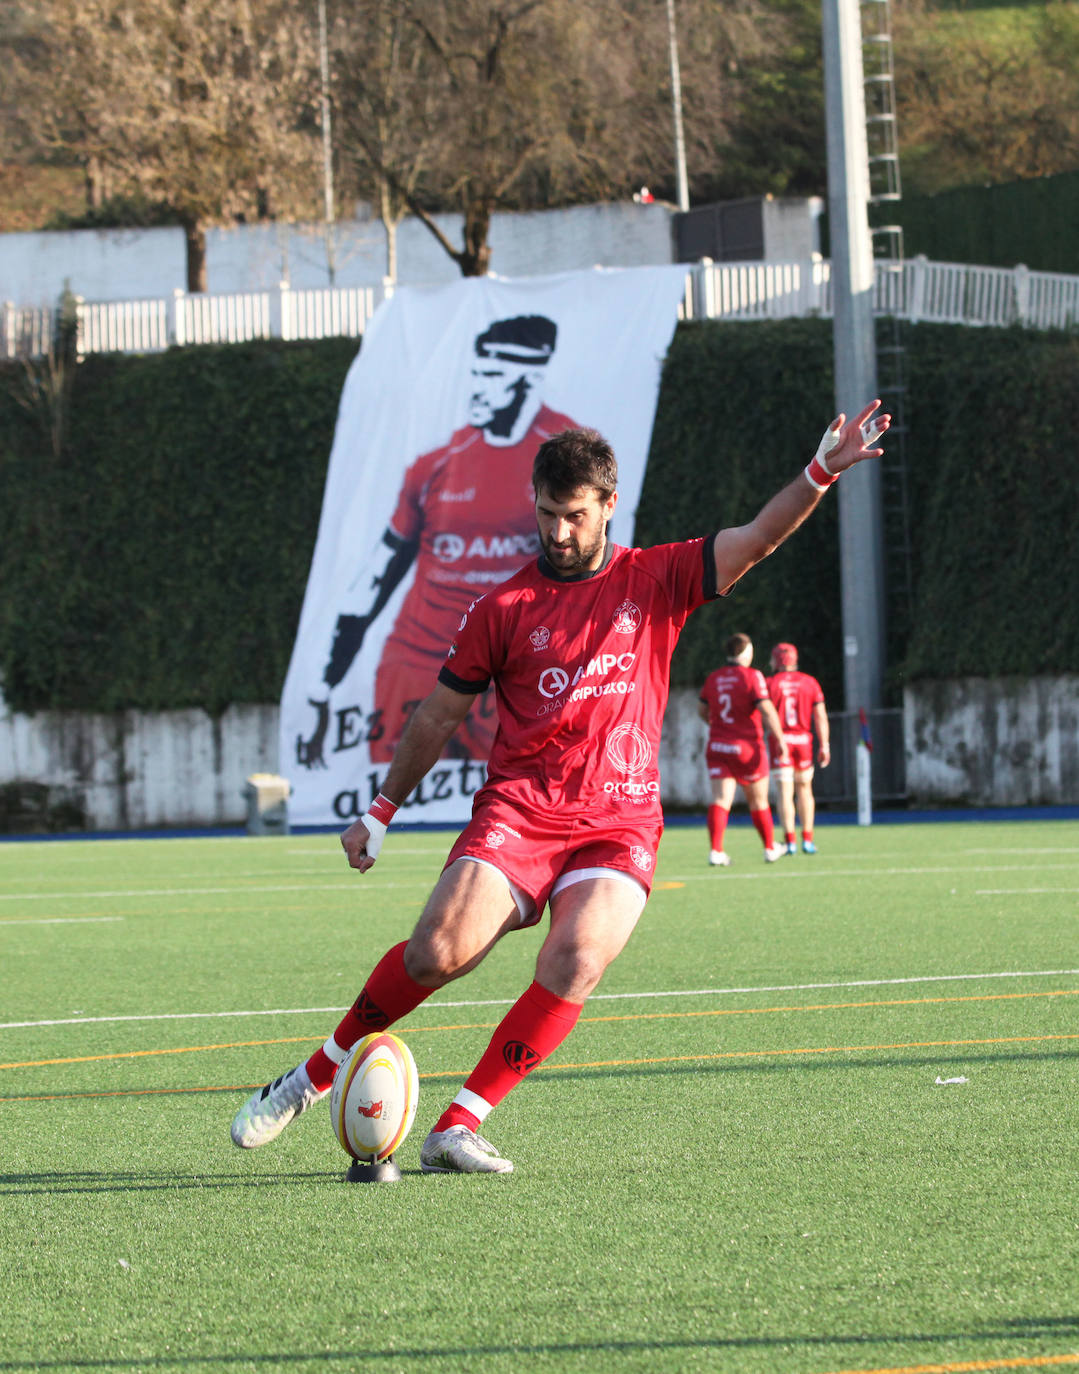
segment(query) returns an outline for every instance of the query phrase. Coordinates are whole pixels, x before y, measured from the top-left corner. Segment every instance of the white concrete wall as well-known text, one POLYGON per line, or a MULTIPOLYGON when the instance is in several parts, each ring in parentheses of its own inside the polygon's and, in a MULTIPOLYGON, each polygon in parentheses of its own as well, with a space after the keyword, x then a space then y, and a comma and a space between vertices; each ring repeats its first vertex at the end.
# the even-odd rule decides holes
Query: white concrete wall
POLYGON ((154 713, 82 714, 70 712, 41 712, 29 717, 0 711, 0 783, 35 782, 47 784, 57 801, 73 801, 83 806, 89 828, 100 830, 239 824, 246 820, 247 806, 242 794, 246 777, 255 772, 277 771, 277 706, 232 707, 217 721, 200 710, 154 713))
MULTIPOLYGON (((91 829, 137 829, 167 826, 235 825, 245 822, 244 781, 253 772, 278 772, 276 705, 232 707, 217 722, 200 710, 161 713, 126 712, 109 715, 43 712, 31 717, 7 714, 0 699, 0 782, 39 782, 55 790, 56 800, 80 800, 91 829)), ((1079 803, 1079 675, 1058 678, 973 680, 921 684, 905 693, 908 788, 913 805, 1023 806, 1079 803)), ((664 726, 660 759, 665 805, 705 808, 710 797, 704 763, 705 729, 696 712, 697 689, 673 691, 664 726)))
POLYGON ((820 254, 820 219, 825 205, 822 197, 796 198, 763 198, 762 206, 765 252, 765 258, 770 261, 800 262, 820 254))
MULTIPOLYGON (((138 230, 87 230, 0 235, 0 300, 31 307, 55 304, 66 286, 88 301, 158 299, 186 286, 184 235, 179 227, 138 230)), ((621 268, 672 262, 671 205, 615 203, 518 214, 495 214, 491 227, 492 270, 503 276, 531 276, 603 265, 621 268)), ((256 224, 207 231, 207 289, 214 293, 243 292, 271 287, 286 279, 296 289, 330 285, 329 256, 323 227, 256 224)), ((335 228, 335 285, 380 285, 386 272, 386 237, 378 218, 341 221, 335 228)), ((459 269, 420 221, 408 218, 398 228, 398 281, 403 284, 440 284, 458 279, 459 269)), ((461 216, 438 216, 438 223, 454 246, 461 243, 461 216)))
POLYGON ((907 785, 912 796, 922 803, 965 803, 977 806, 1003 806, 1079 804, 1079 675, 1050 678, 970 678, 918 684, 904 693, 904 724, 907 758, 907 785))

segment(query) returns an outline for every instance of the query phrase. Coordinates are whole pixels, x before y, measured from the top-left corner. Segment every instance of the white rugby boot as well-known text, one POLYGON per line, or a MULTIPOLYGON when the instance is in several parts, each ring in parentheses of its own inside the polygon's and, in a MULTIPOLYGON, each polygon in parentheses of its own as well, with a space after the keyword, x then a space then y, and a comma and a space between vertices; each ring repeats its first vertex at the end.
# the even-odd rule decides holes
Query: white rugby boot
POLYGON ((421 1171, 435 1173, 509 1173, 514 1170, 512 1162, 499 1156, 496 1147, 463 1124, 457 1124, 441 1132, 431 1131, 421 1147, 421 1171))
POLYGON ((779 843, 765 849, 764 856, 766 863, 773 863, 787 854, 787 849, 785 843, 779 843))
POLYGON ((710 866, 726 867, 731 865, 732 861, 730 857, 726 852, 722 851, 711 850, 709 856, 709 862, 710 866))
POLYGON ((330 1089, 316 1090, 311 1082, 304 1064, 300 1064, 253 1094, 236 1115, 231 1125, 231 1139, 236 1146, 247 1149, 256 1148, 274 1140, 294 1118, 327 1095, 330 1089))

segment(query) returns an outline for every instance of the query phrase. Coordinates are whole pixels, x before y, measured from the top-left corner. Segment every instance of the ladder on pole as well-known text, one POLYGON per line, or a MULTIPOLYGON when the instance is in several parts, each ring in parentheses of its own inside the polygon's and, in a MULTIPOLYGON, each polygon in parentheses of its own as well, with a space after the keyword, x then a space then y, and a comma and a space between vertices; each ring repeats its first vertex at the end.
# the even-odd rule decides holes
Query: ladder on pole
POLYGON ((889 222, 889 208, 902 197, 898 144, 890 0, 860 0, 872 243, 877 270, 876 329, 877 374, 882 402, 893 417, 881 468, 888 642, 893 645, 904 640, 913 616, 913 580, 907 447, 905 342, 901 317, 904 312, 905 270, 902 226, 889 222))

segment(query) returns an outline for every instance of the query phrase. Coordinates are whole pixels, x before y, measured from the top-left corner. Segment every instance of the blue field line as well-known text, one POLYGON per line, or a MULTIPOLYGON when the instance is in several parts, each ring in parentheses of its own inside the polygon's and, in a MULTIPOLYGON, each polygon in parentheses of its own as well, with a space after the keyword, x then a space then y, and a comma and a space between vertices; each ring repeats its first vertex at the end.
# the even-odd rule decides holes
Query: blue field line
MULTIPOLYGON (((967 822, 1055 821, 1079 819, 1079 805, 989 808, 920 809, 882 808, 873 812, 873 825, 914 824, 962 821, 967 822)), ((138 840, 242 837, 248 835, 245 826, 233 826, 60 832, 52 833, 0 834, 0 843, 25 843, 80 840, 138 840)), ((426 832, 459 832, 463 825, 455 822, 397 822, 394 831, 426 832)), ((704 827, 706 819, 703 811, 665 814, 665 827, 704 827)), ((828 812, 817 810, 816 828, 837 825, 856 825, 856 812, 828 812)), ((300 825, 291 827, 290 836, 341 833, 343 825, 300 825)), ((728 823, 733 826, 749 826, 749 814, 735 812, 728 823)))

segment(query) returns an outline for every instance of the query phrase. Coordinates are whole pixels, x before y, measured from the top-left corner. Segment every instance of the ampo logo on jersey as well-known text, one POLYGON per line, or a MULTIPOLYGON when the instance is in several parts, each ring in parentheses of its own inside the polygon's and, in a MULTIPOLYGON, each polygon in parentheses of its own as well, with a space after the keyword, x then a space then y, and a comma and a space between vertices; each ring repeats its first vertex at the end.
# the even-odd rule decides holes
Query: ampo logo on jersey
POLYGON ((564 669, 557 667, 551 667, 544 670, 540 675, 538 684, 539 690, 544 697, 551 699, 561 696, 569 685, 569 675, 564 669))
POLYGON ((441 533, 435 537, 432 546, 432 550, 436 558, 443 563, 451 563, 456 561, 465 554, 465 540, 459 535, 451 533, 441 533))

